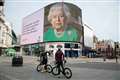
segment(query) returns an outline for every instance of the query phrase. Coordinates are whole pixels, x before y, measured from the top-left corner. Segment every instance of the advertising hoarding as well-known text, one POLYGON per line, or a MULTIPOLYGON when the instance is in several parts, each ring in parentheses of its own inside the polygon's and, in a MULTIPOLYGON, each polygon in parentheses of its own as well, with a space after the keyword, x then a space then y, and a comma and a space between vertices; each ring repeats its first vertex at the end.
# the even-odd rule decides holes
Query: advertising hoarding
POLYGON ((82 13, 80 8, 75 5, 69 3, 57 2, 59 3, 54 3, 49 5, 45 7, 44 28, 44 36, 43 41, 46 42, 57 41, 62 42, 60 41, 67 42, 80 42, 81 40, 82 35, 83 37, 82 32, 82 13))
POLYGON ((81 37, 83 37, 82 32, 82 13, 80 8, 75 5, 68 3, 57 2, 49 5, 23 18, 22 29, 21 41, 21 45, 31 44, 35 43, 44 42, 70 42, 82 42, 81 37))
POLYGON ((43 25, 44 21, 44 9, 41 9, 27 16, 23 19, 22 28, 21 43, 21 45, 30 44, 41 42, 43 41, 43 27, 44 23, 43 25))
POLYGON ((93 48, 93 30, 89 27, 86 25, 84 25, 84 44, 86 47, 90 47, 93 48))

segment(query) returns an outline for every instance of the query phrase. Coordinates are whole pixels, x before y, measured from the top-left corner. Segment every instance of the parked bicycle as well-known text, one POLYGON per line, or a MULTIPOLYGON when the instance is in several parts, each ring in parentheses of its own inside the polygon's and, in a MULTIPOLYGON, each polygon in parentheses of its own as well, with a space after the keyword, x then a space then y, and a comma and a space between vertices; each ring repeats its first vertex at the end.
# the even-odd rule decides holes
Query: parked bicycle
POLYGON ((52 74, 56 76, 56 75, 60 75, 61 72, 67 79, 70 79, 72 76, 72 72, 70 68, 66 67, 65 66, 66 61, 64 61, 64 66, 62 70, 61 66, 59 69, 56 63, 55 65, 52 69, 52 74))

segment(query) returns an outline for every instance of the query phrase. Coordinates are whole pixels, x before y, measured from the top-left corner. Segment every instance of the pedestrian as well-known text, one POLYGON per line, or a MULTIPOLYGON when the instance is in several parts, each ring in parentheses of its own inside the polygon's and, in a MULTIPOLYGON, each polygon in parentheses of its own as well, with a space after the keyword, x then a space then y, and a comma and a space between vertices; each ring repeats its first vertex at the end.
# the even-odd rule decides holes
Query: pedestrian
POLYGON ((117 48, 116 45, 114 51, 115 55, 116 63, 118 63, 118 55, 117 48))

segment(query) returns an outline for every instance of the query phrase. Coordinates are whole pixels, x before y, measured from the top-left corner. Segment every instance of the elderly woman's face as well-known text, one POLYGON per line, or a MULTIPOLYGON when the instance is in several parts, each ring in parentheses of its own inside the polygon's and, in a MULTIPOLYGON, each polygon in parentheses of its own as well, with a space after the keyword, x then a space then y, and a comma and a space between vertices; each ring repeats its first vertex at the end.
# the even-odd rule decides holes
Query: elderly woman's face
POLYGON ((65 18, 62 10, 55 10, 52 15, 52 18, 51 23, 53 28, 55 29, 59 29, 63 27, 64 25, 64 18, 65 18))

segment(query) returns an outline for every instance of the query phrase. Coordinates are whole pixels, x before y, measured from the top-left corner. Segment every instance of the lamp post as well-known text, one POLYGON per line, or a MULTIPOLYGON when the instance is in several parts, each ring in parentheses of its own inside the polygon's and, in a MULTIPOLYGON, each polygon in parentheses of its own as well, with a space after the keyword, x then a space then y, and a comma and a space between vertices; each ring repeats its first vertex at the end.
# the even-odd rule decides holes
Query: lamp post
POLYGON ((119 42, 114 42, 114 47, 115 45, 114 50, 116 61, 117 64, 118 62, 118 57, 119 53, 118 55, 119 51, 118 52, 119 48, 119 42))

